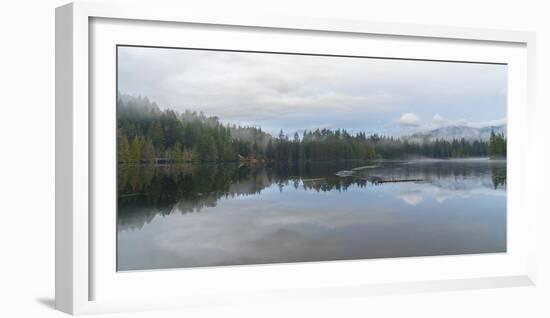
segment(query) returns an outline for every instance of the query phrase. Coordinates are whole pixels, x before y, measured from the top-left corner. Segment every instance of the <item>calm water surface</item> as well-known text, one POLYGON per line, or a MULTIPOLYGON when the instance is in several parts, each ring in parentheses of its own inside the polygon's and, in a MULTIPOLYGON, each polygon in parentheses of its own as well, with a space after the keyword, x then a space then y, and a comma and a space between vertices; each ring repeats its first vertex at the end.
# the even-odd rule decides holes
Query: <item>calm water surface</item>
POLYGON ((138 166, 118 166, 118 270, 132 270, 208 266, 418 256, 506 252, 506 161, 471 160, 439 161, 348 162, 319 163, 297 166, 252 166, 196 164, 148 167, 138 166), (379 182, 390 180, 407 182, 379 182))

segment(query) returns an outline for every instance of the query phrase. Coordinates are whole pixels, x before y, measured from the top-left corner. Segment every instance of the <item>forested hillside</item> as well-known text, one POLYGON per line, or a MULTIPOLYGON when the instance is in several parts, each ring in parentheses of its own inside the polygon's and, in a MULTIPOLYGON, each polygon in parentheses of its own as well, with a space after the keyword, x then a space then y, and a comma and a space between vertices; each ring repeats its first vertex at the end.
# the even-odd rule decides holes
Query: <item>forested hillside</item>
POLYGON ((313 161, 340 160, 361 160, 418 157, 445 158, 480 157, 506 157, 506 139, 504 135, 492 133, 489 141, 460 139, 448 140, 439 139, 430 142, 416 143, 405 139, 375 135, 367 135, 363 132, 351 133, 343 129, 323 129, 307 130, 300 134, 296 132, 289 136, 282 129, 277 136, 272 136, 257 127, 243 127, 234 125, 222 124, 218 118, 187 110, 181 114, 170 109, 161 110, 157 104, 144 98, 119 94, 117 102, 117 132, 118 162, 124 163, 189 162, 230 162, 241 161, 264 162, 282 162, 291 163, 313 161))

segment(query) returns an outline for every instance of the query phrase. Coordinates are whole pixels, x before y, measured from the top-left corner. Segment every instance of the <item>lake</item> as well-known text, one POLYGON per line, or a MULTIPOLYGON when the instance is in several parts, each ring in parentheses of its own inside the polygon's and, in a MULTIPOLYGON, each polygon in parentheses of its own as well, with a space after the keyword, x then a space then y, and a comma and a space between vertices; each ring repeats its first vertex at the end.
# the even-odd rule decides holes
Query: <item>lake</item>
POLYGON ((209 266, 318 261, 506 252, 506 160, 466 159, 461 160, 423 160, 367 162, 353 161, 312 163, 301 165, 184 164, 159 166, 118 165, 117 271, 209 266))

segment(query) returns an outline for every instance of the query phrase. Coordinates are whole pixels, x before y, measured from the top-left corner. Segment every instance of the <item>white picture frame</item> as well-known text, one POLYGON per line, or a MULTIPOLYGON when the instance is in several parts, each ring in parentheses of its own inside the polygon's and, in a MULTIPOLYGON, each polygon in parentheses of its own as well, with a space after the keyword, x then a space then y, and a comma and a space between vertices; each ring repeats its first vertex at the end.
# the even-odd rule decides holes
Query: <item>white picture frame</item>
MULTIPOLYGON (((523 191, 536 185, 536 166, 529 158, 534 158, 536 141, 536 107, 534 103, 535 71, 535 34, 528 32, 493 30, 322 19, 295 18, 280 16, 221 16, 205 12, 191 11, 183 5, 152 7, 140 4, 130 6, 79 2, 56 8, 56 279, 56 309, 72 314, 79 314, 208 305, 214 303, 262 302, 359 296, 366 295, 533 285, 536 277, 535 222, 537 214, 535 191, 523 191), (107 85, 114 82, 111 56, 104 59, 96 48, 111 47, 126 36, 124 44, 139 36, 146 38, 148 33, 133 31, 131 23, 156 24, 154 44, 169 43, 179 25, 210 27, 216 30, 230 27, 258 32, 274 32, 283 39, 293 33, 315 33, 317 37, 361 36, 427 42, 434 46, 450 47, 430 57, 436 60, 439 53, 444 58, 452 48, 454 59, 489 61, 501 58, 514 67, 510 88, 512 96, 508 111, 510 123, 509 194, 508 205, 512 212, 508 218, 514 236, 512 242, 518 246, 506 255, 467 256, 360 261, 270 265, 165 271, 150 273, 117 273, 110 265, 113 251, 102 247, 110 243, 94 238, 94 231, 109 224, 90 213, 97 205, 91 194, 100 186, 106 188, 98 157, 102 152, 100 140, 106 140, 97 133, 98 118, 108 118, 92 106, 110 95, 96 93, 99 78, 107 85), (183 278, 197 291, 166 298, 160 292, 155 296, 138 290, 135 286, 158 287, 183 278), (371 271, 381 271, 380 279, 367 275, 359 280, 350 275, 371 271), (237 288, 215 288, 216 284, 225 286, 242 280, 251 282, 237 288), (209 278, 211 292, 197 288, 201 281, 209 278), (351 274, 335 278, 325 274, 339 271, 351 274), (93 26, 98 21, 108 21, 106 28, 93 26), (127 297, 116 297, 122 291, 129 291, 127 297), (480 51, 488 51, 486 57, 476 56, 480 51), (401 273, 404 266, 411 269, 407 275, 401 273), (261 277, 275 277, 270 280, 261 281, 261 277), (281 277, 292 277, 286 283, 281 277), (108 266, 101 270, 103 260, 108 266)), ((407 58, 426 58, 425 45, 412 45, 407 58)), ((150 34, 146 41, 153 41, 150 34)))

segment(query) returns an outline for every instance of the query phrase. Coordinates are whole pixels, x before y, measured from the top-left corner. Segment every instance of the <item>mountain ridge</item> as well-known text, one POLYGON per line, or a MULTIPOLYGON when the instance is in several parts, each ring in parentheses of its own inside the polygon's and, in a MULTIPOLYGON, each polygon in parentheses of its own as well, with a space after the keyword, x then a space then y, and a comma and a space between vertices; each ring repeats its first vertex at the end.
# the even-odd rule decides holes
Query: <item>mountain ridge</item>
POLYGON ((505 123, 500 125, 493 125, 482 127, 473 127, 466 125, 454 125, 436 128, 431 130, 416 133, 402 137, 405 139, 412 142, 432 142, 436 140, 447 140, 460 139, 464 138, 465 140, 472 141, 478 140, 487 141, 490 139, 491 131, 497 134, 502 134, 507 135, 507 127, 505 123))

